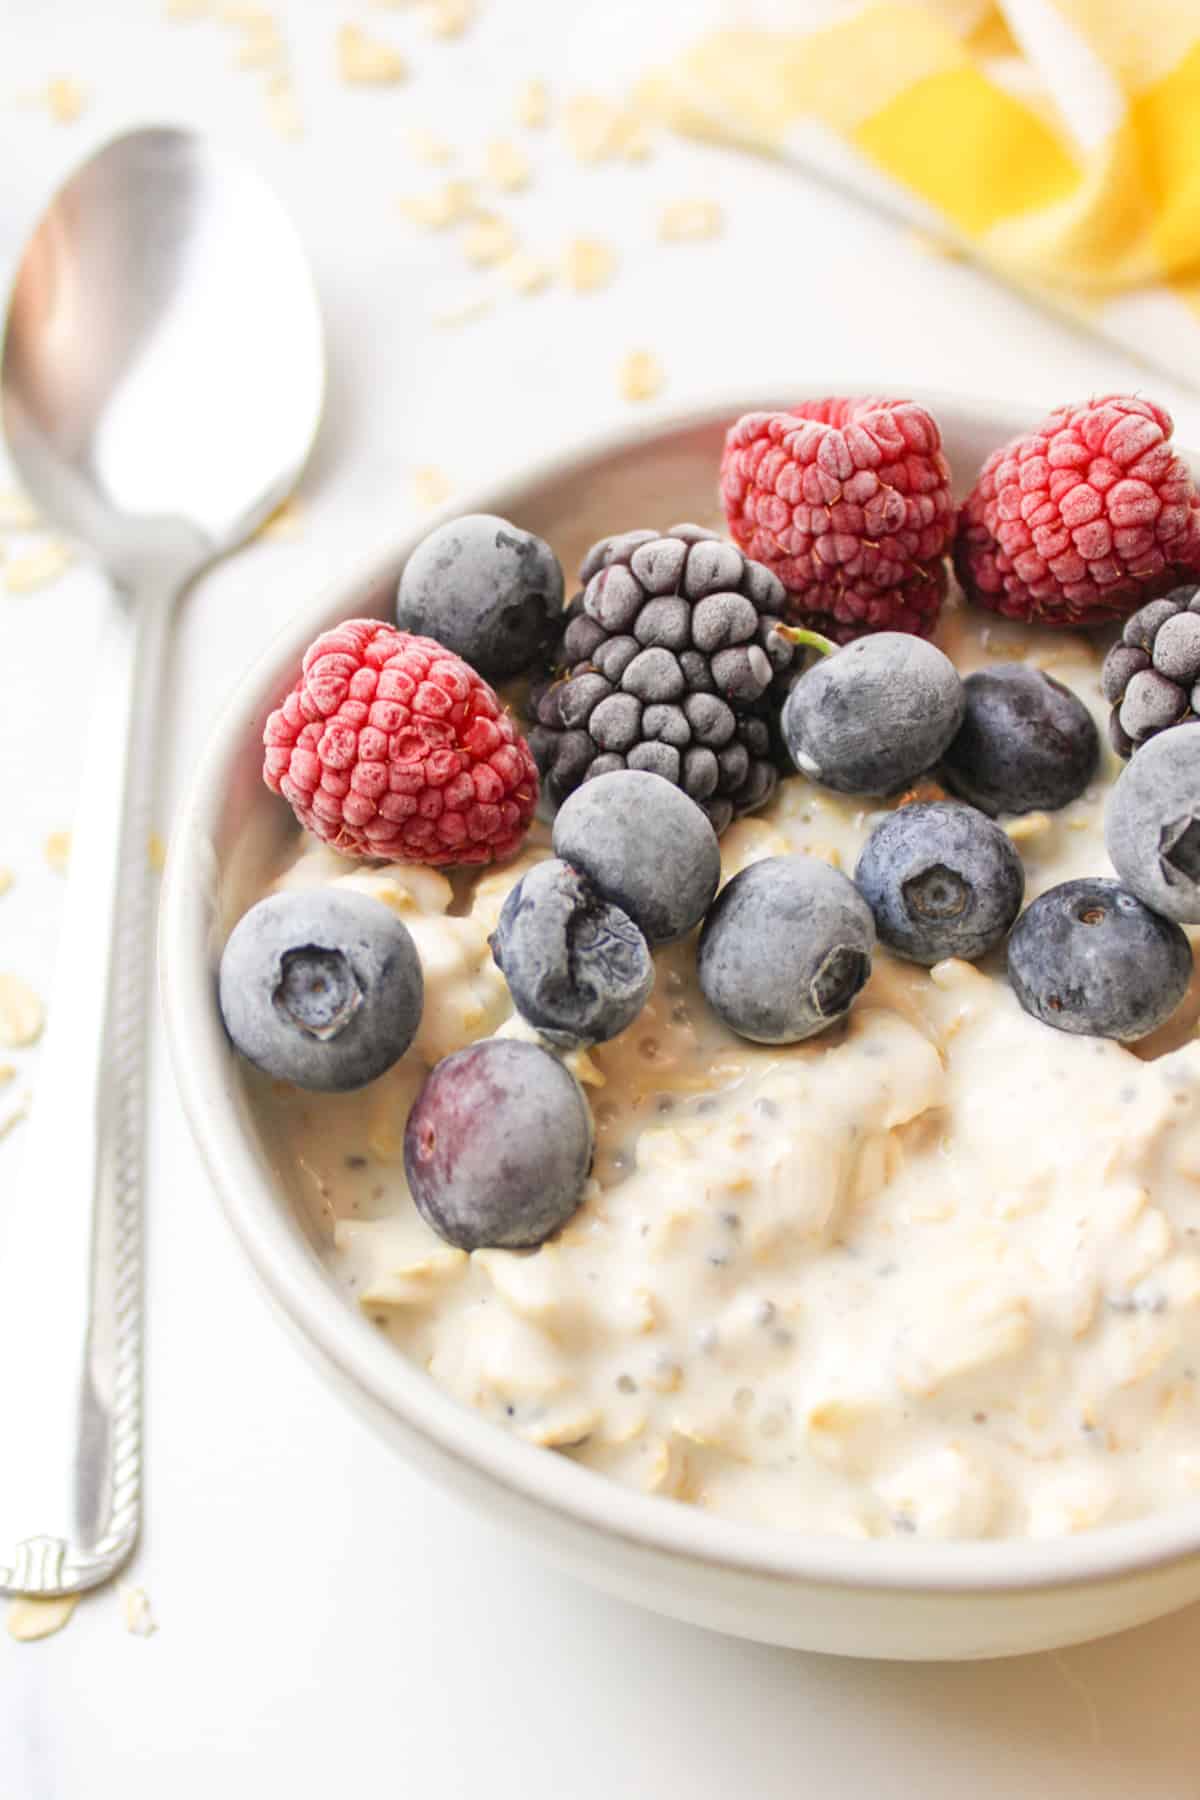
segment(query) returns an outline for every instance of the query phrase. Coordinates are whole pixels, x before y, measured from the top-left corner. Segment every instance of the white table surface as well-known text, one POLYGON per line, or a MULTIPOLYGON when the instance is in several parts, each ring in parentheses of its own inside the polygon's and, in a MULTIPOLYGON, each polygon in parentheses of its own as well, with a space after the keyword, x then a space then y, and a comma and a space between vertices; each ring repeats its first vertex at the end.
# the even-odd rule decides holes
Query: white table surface
MULTIPOLYGON (((148 1640, 128 1634, 115 1591, 88 1598, 59 1637, 24 1646, 0 1633, 0 1793, 21 1800, 172 1800, 278 1791, 298 1800, 339 1792, 544 1797, 810 1795, 816 1800, 996 1800, 1026 1791, 1065 1800, 1187 1800, 1200 1792, 1195 1687, 1200 1611, 1068 1653, 978 1666, 893 1666, 776 1652, 653 1618, 573 1584, 412 1474, 333 1399, 271 1319, 217 1210, 183 1123, 156 1029, 150 1102, 147 1518, 131 1579, 145 1586, 161 1628, 148 1640)), ((481 0, 481 22, 458 43, 431 42, 419 13, 298 0, 280 6, 307 135, 285 143, 267 124, 261 76, 232 69, 235 34, 217 22, 166 23, 162 0, 3 0, 0 42, 0 277, 52 186, 76 158, 126 124, 173 118, 213 129, 256 159, 285 197, 310 247, 327 313, 333 367, 329 419, 305 487, 302 535, 253 547, 203 579, 180 617, 160 818, 162 830, 221 698, 245 664, 330 573, 415 517, 414 471, 434 464, 464 487, 624 413, 614 369, 629 348, 654 349, 668 371, 664 406, 730 387, 828 392, 840 377, 991 390, 1043 403, 1140 385, 1173 406, 1184 441, 1200 442, 1200 398, 1040 314, 963 266, 932 258, 900 231, 785 170, 694 146, 666 143, 646 165, 581 168, 530 133, 539 172, 531 190, 503 206, 534 251, 587 231, 621 246, 623 269, 604 294, 505 299, 489 318, 453 331, 430 324, 431 307, 463 287, 453 239, 415 233, 394 202, 440 178, 411 161, 404 132, 423 123, 465 148, 506 133, 516 84, 543 72, 557 95, 614 84, 642 57, 664 0, 481 0), (345 17, 408 50, 415 74, 407 86, 377 91, 340 85, 333 70, 333 32, 345 17), (657 206, 687 195, 721 196, 729 226, 715 243, 666 249, 653 241, 657 206), (61 125, 22 98, 56 74, 81 80, 91 97, 79 121, 61 125)), ((49 990, 61 880, 42 858, 44 836, 70 823, 89 650, 106 598, 99 578, 79 564, 52 588, 0 599, 0 859, 18 878, 0 905, 0 965, 49 990)), ((21 1129, 0 1146, 0 1198, 20 1195, 21 1129)), ((19 1086, 36 1074, 36 1053, 23 1052, 19 1086)))

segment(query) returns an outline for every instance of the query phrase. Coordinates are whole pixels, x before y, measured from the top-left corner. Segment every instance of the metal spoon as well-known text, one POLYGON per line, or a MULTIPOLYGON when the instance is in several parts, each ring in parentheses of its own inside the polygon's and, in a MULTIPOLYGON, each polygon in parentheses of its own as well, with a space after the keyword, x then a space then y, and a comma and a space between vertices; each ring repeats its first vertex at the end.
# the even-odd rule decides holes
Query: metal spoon
POLYGON ((57 193, 26 246, 10 300, 0 379, 4 428, 21 477, 46 516, 87 545, 112 575, 115 591, 101 651, 88 676, 94 713, 77 812, 57 974, 29 1129, 23 1183, 0 1206, 0 1591, 62 1596, 103 1582, 127 1559, 138 1534, 141 1503, 142 1163, 146 953, 149 923, 147 848, 157 750, 156 717, 173 603, 202 566, 239 545, 291 490, 315 437, 325 385, 322 328, 310 273, 293 226, 255 172, 188 131, 156 127, 116 138, 85 163, 57 193))

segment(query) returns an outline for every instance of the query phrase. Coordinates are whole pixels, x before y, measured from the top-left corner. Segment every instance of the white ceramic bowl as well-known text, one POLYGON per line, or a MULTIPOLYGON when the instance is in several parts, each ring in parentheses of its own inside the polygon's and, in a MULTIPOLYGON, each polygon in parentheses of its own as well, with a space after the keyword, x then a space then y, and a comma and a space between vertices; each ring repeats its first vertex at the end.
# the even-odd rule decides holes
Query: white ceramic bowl
MULTIPOLYGON (((1053 1647, 1135 1625, 1200 1597, 1200 1507, 1063 1539, 987 1542, 850 1541, 751 1527, 617 1485, 563 1457, 525 1444, 449 1397, 346 1304, 320 1263, 269 1165, 216 1005, 214 972, 227 929, 253 898, 292 821, 260 780, 260 734, 267 713, 291 684, 304 649, 317 633, 350 616, 389 616, 399 570, 423 531, 385 548, 305 608, 234 694, 199 765, 174 836, 166 878, 160 938, 161 981, 169 1036, 184 1107, 230 1222, 276 1307, 342 1394, 414 1462, 524 1533, 563 1567, 613 1592, 675 1616, 761 1640, 835 1653, 904 1658, 980 1657, 1053 1647)), ((715 523, 715 481, 723 429, 740 411, 780 401, 742 396, 650 427, 638 421, 461 502, 456 510, 497 512, 548 538, 571 570, 587 545, 606 530, 692 518, 715 523)), ((1030 422, 1004 405, 918 392, 938 415, 958 489, 967 487, 988 450, 1030 422)))

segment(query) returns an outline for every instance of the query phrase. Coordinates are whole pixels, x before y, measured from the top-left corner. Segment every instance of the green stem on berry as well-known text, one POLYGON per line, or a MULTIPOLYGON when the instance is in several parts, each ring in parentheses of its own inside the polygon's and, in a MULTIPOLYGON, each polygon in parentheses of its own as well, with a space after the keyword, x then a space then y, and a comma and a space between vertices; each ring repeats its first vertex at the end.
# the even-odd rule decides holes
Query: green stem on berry
POLYGON ((814 649, 822 656, 827 656, 837 651, 839 647, 836 643, 819 633, 806 628, 800 628, 788 625, 780 625, 776 629, 789 641, 796 645, 814 649))

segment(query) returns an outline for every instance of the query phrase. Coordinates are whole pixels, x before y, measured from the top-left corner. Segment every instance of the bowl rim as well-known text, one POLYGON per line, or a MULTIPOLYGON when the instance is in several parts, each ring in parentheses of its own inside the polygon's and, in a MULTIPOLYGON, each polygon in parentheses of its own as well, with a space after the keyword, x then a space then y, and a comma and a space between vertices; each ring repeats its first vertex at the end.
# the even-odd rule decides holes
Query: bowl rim
MULTIPOLYGON (((169 1051, 185 1115, 226 1217, 262 1283, 299 1332, 352 1387, 471 1474, 531 1505, 646 1551, 726 1571, 809 1586, 953 1593, 1051 1589, 1123 1579, 1200 1553, 1200 1503, 1066 1537, 933 1541, 853 1539, 744 1523, 636 1489, 517 1438, 451 1396, 369 1325, 333 1286, 297 1227, 289 1224, 233 1114, 229 1092, 228 1049, 217 1011, 208 942, 213 835, 224 803, 227 776, 269 697, 281 694, 308 643, 388 573, 443 519, 470 512, 518 513, 531 491, 581 475, 595 463, 656 437, 716 426, 745 412, 779 410, 783 383, 758 400, 742 391, 677 410, 664 408, 586 435, 499 482, 483 484, 372 551, 318 593, 274 638, 228 696, 197 761, 172 830, 161 899, 158 945, 159 984, 169 1051)), ((918 385, 837 383, 825 375, 821 388, 851 396, 903 391, 935 412, 994 425, 997 442, 1028 428, 1037 415, 1032 407, 918 385)), ((801 394, 813 383, 796 380, 789 390, 801 394)))

